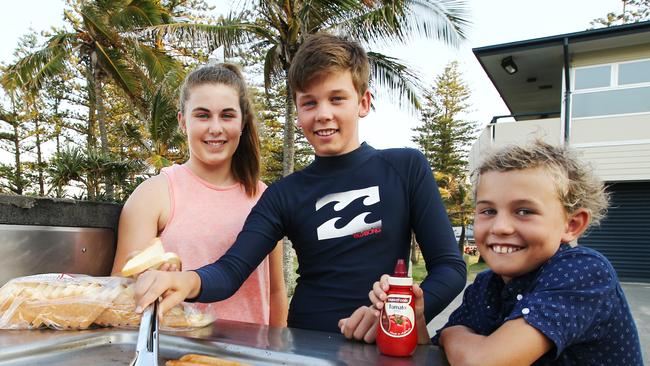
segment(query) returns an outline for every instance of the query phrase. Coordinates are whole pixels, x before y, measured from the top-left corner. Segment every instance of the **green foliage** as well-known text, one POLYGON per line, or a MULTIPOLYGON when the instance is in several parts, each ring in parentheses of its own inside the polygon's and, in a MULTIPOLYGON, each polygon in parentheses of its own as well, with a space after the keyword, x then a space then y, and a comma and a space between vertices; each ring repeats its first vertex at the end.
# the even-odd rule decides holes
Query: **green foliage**
MULTIPOLYGON (((465 2, 456 0, 422 1, 395 0, 391 1, 333 1, 329 0, 288 3, 269 1, 249 2, 240 13, 231 13, 212 24, 193 24, 186 22, 151 27, 152 32, 173 42, 187 42, 213 50, 222 45, 225 49, 225 57, 231 57, 238 47, 251 46, 264 56, 264 84, 267 91, 274 85, 285 79, 295 53, 306 36, 322 31, 344 34, 366 43, 387 42, 406 42, 413 34, 441 40, 451 44, 456 44, 465 37, 465 30, 467 26, 465 2)), ((418 84, 417 78, 397 60, 372 52, 369 55, 373 75, 380 86, 387 86, 398 94, 400 104, 406 99, 415 109, 419 107, 414 89, 418 84)), ((283 145, 283 176, 294 171, 294 124, 293 103, 291 98, 285 98, 284 133, 287 142, 283 145)))
POLYGON ((424 106, 421 115, 422 125, 413 129, 417 133, 412 139, 419 147, 426 157, 434 171, 458 177, 462 176, 467 170, 468 164, 467 158, 470 145, 474 138, 476 130, 476 123, 462 119, 463 115, 468 112, 469 106, 470 90, 463 80, 458 67, 458 63, 454 61, 447 65, 443 73, 438 76, 432 90, 426 93, 424 106))
MULTIPOLYGON (((279 86, 268 89, 266 93, 262 93, 253 88, 252 96, 257 115, 258 127, 258 132, 260 136, 261 148, 262 172, 262 179, 266 184, 270 184, 282 178, 283 174, 282 157, 283 159, 283 146, 284 142, 283 135, 284 130, 283 121, 285 114, 285 106, 284 101, 286 92, 283 84, 279 84, 279 86)), ((311 163, 313 156, 313 150, 306 140, 301 130, 298 129, 295 138, 294 143, 296 147, 295 154, 295 170, 299 170, 311 163)))
MULTIPOLYGON (((204 1, 168 1, 163 4, 156 0, 119 1, 92 1, 70 0, 64 15, 73 30, 54 30, 42 46, 38 45, 37 35, 31 34, 25 37, 16 53, 17 61, 5 69, 1 79, 3 87, 18 98, 32 100, 30 109, 25 112, 44 111, 31 119, 38 122, 40 127, 31 131, 37 138, 37 148, 41 162, 40 144, 50 139, 56 139, 56 150, 61 152, 61 145, 70 142, 78 145, 79 134, 86 134, 86 151, 94 151, 98 131, 101 138, 101 148, 105 157, 121 156, 124 160, 141 161, 149 157, 155 171, 176 161, 183 143, 177 131, 176 116, 176 94, 185 72, 180 61, 168 54, 160 39, 143 37, 137 31, 145 27, 159 25, 172 20, 169 11, 184 15, 193 5, 205 6, 204 1), (135 129, 141 134, 130 134, 129 123, 148 127, 135 129), (76 105, 71 112, 62 107, 63 103, 76 105), (127 137, 140 137, 138 141, 129 140, 127 137)), ((85 178, 89 191, 85 197, 95 198, 103 194, 95 177, 85 178)), ((111 200, 113 179, 110 175, 98 174, 105 178, 106 198, 111 200)), ((62 186, 56 185, 56 195, 60 197, 62 186)), ((42 170, 43 163, 39 163, 33 166, 42 170)))
POLYGON ((427 274, 427 272, 424 261, 421 260, 416 263, 412 262, 411 261, 412 271, 411 275, 415 283, 420 283, 423 281, 427 274))
POLYGON ((650 0, 622 0, 622 9, 621 13, 613 12, 608 13, 605 17, 594 19, 591 23, 592 28, 603 27, 601 26, 607 27, 650 20, 650 0))
MULTIPOLYGON (((467 280, 469 283, 473 282, 477 274, 484 271, 489 268, 485 262, 477 262, 479 256, 473 256, 463 255, 464 258, 467 264, 467 271, 468 275, 467 280)), ((412 269, 412 277, 415 283, 421 283, 426 276, 427 272, 424 261, 420 261, 417 263, 411 263, 412 269)))
POLYGON ((20 171, 16 170, 14 166, 6 164, 0 164, 0 193, 7 194, 28 194, 32 188, 32 183, 34 180, 34 176, 31 172, 27 171, 24 165, 20 171))
POLYGON ((113 155, 104 153, 99 150, 84 151, 76 147, 68 147, 55 155, 50 162, 48 169, 51 186, 56 187, 68 186, 71 182, 80 182, 85 186, 88 199, 110 199, 112 198, 103 196, 101 186, 103 182, 109 181, 117 185, 116 200, 119 202, 125 200, 133 189, 129 181, 138 179, 135 175, 142 169, 141 162, 134 160, 122 160, 113 155), (122 185, 126 189, 121 189, 122 185))
POLYGON ((459 249, 462 254, 465 229, 470 222, 473 214, 471 195, 471 189, 467 180, 468 171, 468 152, 476 130, 476 123, 462 118, 469 108, 470 90, 463 80, 458 67, 458 63, 454 61, 447 65, 443 73, 438 76, 432 90, 425 95, 425 105, 422 111, 422 124, 413 130, 417 133, 413 138, 427 159, 434 172, 437 183, 450 220, 454 226, 462 226, 462 231, 459 240, 459 249))
MULTIPOLYGON (((67 194, 90 199, 111 199, 109 185, 116 184, 114 200, 124 199, 139 179, 158 172, 162 167, 187 159, 185 139, 178 131, 176 118, 177 92, 188 66, 206 62, 208 53, 218 46, 225 46, 226 57, 231 57, 243 51, 252 56, 246 62, 258 68, 253 74, 261 142, 265 181, 269 183, 295 169, 300 169, 311 161, 313 153, 300 131, 295 132, 292 99, 287 97, 286 72, 296 51, 306 35, 321 31, 344 34, 367 44, 405 42, 414 34, 456 44, 464 38, 467 26, 465 1, 451 0, 429 1, 323 1, 297 2, 291 6, 273 1, 243 2, 240 10, 218 19, 208 15, 212 8, 203 0, 68 0, 64 15, 66 26, 40 35, 33 33, 23 37, 15 54, 17 61, 2 70, 0 81, 7 94, 22 104, 13 106, 14 114, 3 113, 19 122, 15 127, 5 118, 0 118, 0 148, 13 154, 17 163, 3 167, 3 191, 31 193, 29 182, 49 163, 48 193, 61 197, 67 194), (44 143, 54 147, 54 158, 48 163, 46 155, 40 156, 44 143), (77 185, 81 190, 65 192, 68 185, 77 185), (290 144, 284 142, 284 134, 292 136, 290 144), (129 167, 125 162, 142 162, 129 167)), ((421 87, 415 74, 399 60, 369 51, 374 85, 392 90, 400 103, 415 108, 419 107, 417 96, 421 87)))

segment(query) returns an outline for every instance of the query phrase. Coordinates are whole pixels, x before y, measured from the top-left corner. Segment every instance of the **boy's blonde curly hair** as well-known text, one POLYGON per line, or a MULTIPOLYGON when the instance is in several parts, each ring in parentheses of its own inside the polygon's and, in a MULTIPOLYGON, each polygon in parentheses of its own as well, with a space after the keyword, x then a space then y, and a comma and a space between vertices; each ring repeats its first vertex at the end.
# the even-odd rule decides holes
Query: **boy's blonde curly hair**
POLYGON ((539 140, 527 145, 510 145, 499 149, 489 154, 472 174, 473 193, 476 200, 476 188, 482 174, 491 171, 498 171, 502 172, 514 170, 520 170, 532 168, 542 168, 547 170, 554 181, 558 196, 568 215, 578 209, 583 208, 590 212, 591 218, 590 226, 598 225, 606 214, 609 201, 609 196, 602 181, 595 177, 590 166, 580 161, 574 151, 564 147, 551 145, 539 140))

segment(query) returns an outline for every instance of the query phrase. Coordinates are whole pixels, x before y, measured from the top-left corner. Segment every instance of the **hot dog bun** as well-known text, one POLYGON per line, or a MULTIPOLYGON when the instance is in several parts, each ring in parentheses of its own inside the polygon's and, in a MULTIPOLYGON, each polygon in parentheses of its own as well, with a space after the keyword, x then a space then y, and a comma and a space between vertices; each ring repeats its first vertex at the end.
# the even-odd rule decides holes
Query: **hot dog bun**
POLYGON ((232 361, 210 356, 195 354, 187 354, 176 360, 170 360, 166 362, 165 366, 197 366, 206 365, 231 366, 250 366, 247 364, 241 363, 236 361, 232 361))
POLYGON ((123 267, 120 274, 121 276, 126 277, 137 275, 151 268, 157 268, 164 263, 175 264, 180 270, 181 266, 181 262, 180 258, 177 254, 170 252, 165 252, 162 242, 159 238, 154 238, 152 241, 150 246, 130 259, 123 267))

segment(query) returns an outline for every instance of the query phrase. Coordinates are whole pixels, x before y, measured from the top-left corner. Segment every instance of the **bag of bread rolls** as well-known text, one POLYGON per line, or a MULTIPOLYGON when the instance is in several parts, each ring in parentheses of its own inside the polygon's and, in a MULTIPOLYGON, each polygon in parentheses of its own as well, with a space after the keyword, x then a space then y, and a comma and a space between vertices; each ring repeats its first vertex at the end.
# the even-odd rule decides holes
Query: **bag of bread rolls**
MULTIPOLYGON (((117 277, 95 277, 84 275, 60 274, 43 274, 13 279, 0 288, 0 329, 35 329, 44 327, 55 329, 85 329, 93 325, 104 326, 139 327, 141 314, 134 313, 135 304, 132 279, 117 277)), ((213 317, 200 312, 190 304, 184 304, 171 309, 163 318, 161 329, 190 329, 202 327, 214 321, 213 317)))

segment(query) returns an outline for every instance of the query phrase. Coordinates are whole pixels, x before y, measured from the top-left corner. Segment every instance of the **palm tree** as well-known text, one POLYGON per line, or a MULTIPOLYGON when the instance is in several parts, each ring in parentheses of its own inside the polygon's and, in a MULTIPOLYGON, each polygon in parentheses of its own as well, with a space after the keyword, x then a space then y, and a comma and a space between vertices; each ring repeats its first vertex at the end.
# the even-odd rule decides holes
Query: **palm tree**
MULTIPOLYGON (((169 97, 161 83, 167 78, 179 76, 181 67, 179 63, 166 54, 159 43, 155 40, 146 40, 136 35, 135 31, 144 27, 159 25, 172 20, 167 12, 156 0, 95 0, 93 1, 79 1, 72 4, 72 11, 64 11, 65 19, 74 27, 72 32, 59 31, 50 38, 44 47, 26 56, 8 68, 3 80, 3 84, 28 90, 38 90, 45 80, 61 73, 67 68, 72 68, 76 60, 80 60, 83 66, 90 99, 87 132, 87 142, 89 151, 95 144, 95 124, 99 129, 102 154, 109 154, 108 137, 104 114, 105 108, 102 92, 107 82, 116 84, 132 104, 137 114, 144 120, 149 120, 154 114, 150 106, 153 99, 168 101, 169 97)), ((113 186, 111 181, 106 181, 107 197, 111 199, 113 186)))
POLYGON ((99 182, 108 180, 114 183, 124 183, 132 173, 141 169, 139 161, 126 161, 117 159, 110 154, 105 154, 100 151, 94 150, 87 153, 76 147, 67 147, 56 154, 50 163, 48 170, 51 178, 52 188, 66 186, 72 181, 81 182, 85 187, 89 199, 113 200, 113 197, 103 197, 99 189, 99 182))
MULTIPOLYGON (((294 108, 291 91, 286 76, 296 52, 306 36, 321 31, 326 31, 349 36, 364 43, 385 42, 404 43, 414 35, 441 40, 455 46, 464 38, 467 25, 465 0, 313 0, 309 1, 287 0, 260 0, 248 2, 239 13, 220 18, 214 25, 182 23, 158 25, 150 28, 160 37, 168 40, 202 44, 212 50, 223 45, 227 56, 236 47, 251 47, 264 53, 264 82, 267 89, 273 84, 284 81, 286 90, 285 101, 283 159, 282 169, 285 176, 294 170, 294 108)), ((395 92, 401 102, 407 102, 419 109, 417 94, 420 88, 417 76, 397 59, 375 52, 368 52, 373 78, 381 86, 387 87, 395 92)), ((290 279, 293 266, 289 243, 285 241, 284 259, 285 279, 290 279)))
MULTIPOLYGON (((264 53, 264 79, 265 87, 284 79, 286 85, 284 135, 283 175, 288 175, 293 171, 294 111, 290 88, 285 78, 295 54, 305 36, 321 31, 347 35, 364 43, 385 42, 405 42, 415 35, 441 40, 455 46, 464 38, 467 26, 465 1, 459 0, 336 0, 291 1, 287 0, 259 0, 250 2, 239 13, 220 18, 215 25, 182 23, 168 24, 150 27, 159 35, 175 41, 186 41, 202 44, 212 49, 223 45, 227 53, 238 46, 252 46, 264 53)), ((399 97, 400 102, 406 102, 419 109, 418 94, 419 82, 417 76, 397 59, 375 52, 368 52, 373 76, 377 83, 394 91, 399 97)))

